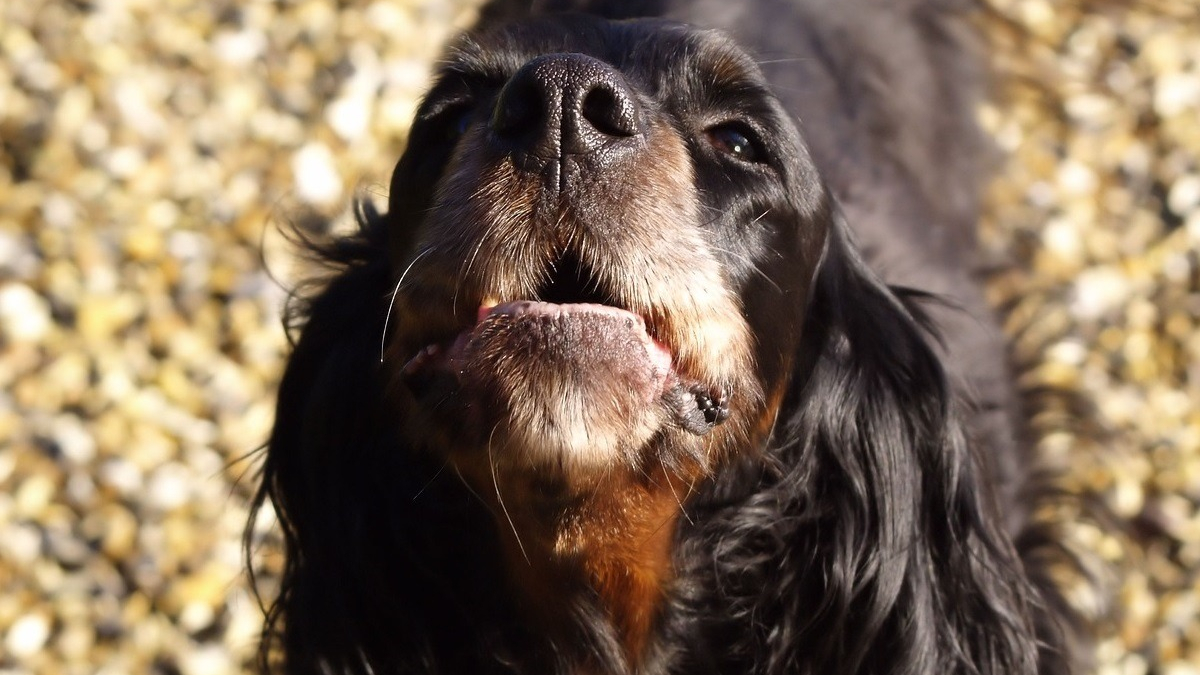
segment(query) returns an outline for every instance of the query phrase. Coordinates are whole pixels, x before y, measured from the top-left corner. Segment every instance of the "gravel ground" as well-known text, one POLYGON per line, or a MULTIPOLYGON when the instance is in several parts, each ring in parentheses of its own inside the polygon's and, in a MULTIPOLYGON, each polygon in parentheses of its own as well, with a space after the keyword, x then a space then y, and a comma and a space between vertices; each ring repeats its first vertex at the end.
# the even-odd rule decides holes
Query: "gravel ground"
MULTIPOLYGON (((0 3, 0 674, 144 673, 206 675, 247 672, 261 616, 242 574, 240 538, 254 467, 245 457, 265 438, 285 345, 278 319, 289 257, 271 224, 303 214, 340 214, 354 194, 381 195, 438 45, 470 15, 458 3, 187 0, 25 1, 0 3)), ((1069 5, 1041 0, 993 0, 996 14, 987 22, 1003 74, 1002 101, 981 111, 1005 155, 985 225, 985 240, 998 265, 992 291, 1007 314, 1027 387, 1041 411, 1033 421, 1044 456, 1073 492, 1095 496, 1111 516, 1099 522, 1069 506, 1047 510, 1098 577, 1097 585, 1077 587, 1075 602, 1099 619, 1099 672, 1105 675, 1200 674, 1200 161, 1200 7, 1195 0, 1069 5)), ((280 559, 263 521, 259 557, 266 593, 280 559)))

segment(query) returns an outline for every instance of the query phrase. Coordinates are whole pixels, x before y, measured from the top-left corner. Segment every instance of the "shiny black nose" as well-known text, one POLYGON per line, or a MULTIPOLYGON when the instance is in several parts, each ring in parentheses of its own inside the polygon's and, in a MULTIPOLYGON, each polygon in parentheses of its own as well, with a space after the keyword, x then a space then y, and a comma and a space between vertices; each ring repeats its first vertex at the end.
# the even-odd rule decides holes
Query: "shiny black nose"
POLYGON ((601 61, 581 54, 550 54, 533 59, 516 72, 501 91, 491 121, 493 136, 511 147, 546 160, 574 155, 604 155, 606 149, 643 134, 643 122, 635 97, 619 72, 601 61))

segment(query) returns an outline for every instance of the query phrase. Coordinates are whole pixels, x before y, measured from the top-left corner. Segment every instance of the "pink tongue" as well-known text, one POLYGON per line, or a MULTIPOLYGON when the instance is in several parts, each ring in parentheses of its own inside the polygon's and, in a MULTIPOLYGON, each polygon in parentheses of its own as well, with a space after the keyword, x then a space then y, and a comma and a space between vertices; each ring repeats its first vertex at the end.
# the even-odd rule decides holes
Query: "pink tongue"
POLYGON ((647 335, 647 349, 650 360, 656 368, 664 372, 670 372, 672 365, 672 355, 666 346, 656 339, 647 335))
MULTIPOLYGON (((522 300, 508 302, 497 305, 481 305, 477 311, 476 326, 491 316, 537 316, 560 317, 572 314, 586 314, 596 316, 605 316, 624 320, 631 329, 645 333, 645 322, 639 315, 613 306, 588 303, 568 303, 562 304, 522 300)), ((670 369, 672 357, 667 347, 647 333, 645 343, 653 365, 664 370, 670 369)))
MULTIPOLYGON (((522 300, 478 307, 476 326, 459 335, 444 355, 456 370, 471 369, 475 352, 482 347, 478 340, 493 341, 497 326, 506 326, 510 329, 521 325, 519 332, 539 332, 547 330, 544 326, 557 326, 550 334, 574 334, 576 340, 583 338, 587 342, 574 344, 584 350, 579 356, 598 366, 619 367, 629 378, 636 371, 642 371, 642 387, 661 393, 671 376, 672 356, 667 347, 646 333, 644 320, 637 314, 612 306, 586 303, 570 303, 562 304, 522 300), (638 355, 639 346, 646 351, 638 355)), ((526 358, 532 355, 521 349, 511 352, 513 358, 526 358)), ((565 351, 554 358, 565 357, 565 351)), ((551 338, 549 344, 557 342, 551 338)))

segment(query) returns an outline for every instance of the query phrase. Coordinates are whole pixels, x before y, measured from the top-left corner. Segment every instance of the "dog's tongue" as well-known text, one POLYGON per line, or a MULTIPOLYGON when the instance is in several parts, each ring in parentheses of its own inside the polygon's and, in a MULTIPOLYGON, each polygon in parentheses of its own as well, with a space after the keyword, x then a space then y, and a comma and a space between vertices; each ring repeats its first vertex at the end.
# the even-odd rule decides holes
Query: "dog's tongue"
POLYGON ((412 374, 440 364, 453 372, 462 384, 490 389, 504 386, 507 381, 529 377, 542 379, 562 395, 634 395, 648 402, 660 398, 669 386, 672 358, 667 348, 648 335, 642 317, 622 309, 601 304, 561 304, 533 301, 516 301, 479 307, 477 325, 457 336, 450 345, 427 348, 405 366, 405 373, 412 374))
POLYGON ((556 365, 568 369, 586 391, 589 387, 582 379, 608 379, 624 383, 646 400, 656 399, 662 394, 671 370, 671 353, 648 334, 643 319, 636 314, 611 306, 595 304, 559 304, 519 300, 480 310, 480 319, 465 347, 464 356, 468 362, 474 354, 490 361, 501 353, 516 365, 526 358, 536 360, 538 369, 556 365))

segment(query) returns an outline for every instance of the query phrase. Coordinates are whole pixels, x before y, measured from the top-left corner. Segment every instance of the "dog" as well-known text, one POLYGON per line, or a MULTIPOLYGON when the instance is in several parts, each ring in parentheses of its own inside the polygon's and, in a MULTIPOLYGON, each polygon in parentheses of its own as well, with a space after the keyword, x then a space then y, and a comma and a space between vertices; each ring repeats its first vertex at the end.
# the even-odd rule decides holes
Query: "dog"
POLYGON ((357 232, 316 246, 332 272, 297 300, 298 335, 282 381, 254 510, 271 504, 283 529, 287 555, 280 594, 269 609, 260 658, 290 673, 841 674, 1047 675, 1073 672, 1068 621, 1041 554, 1053 542, 1031 522, 1037 487, 1005 341, 981 288, 975 258, 980 188, 987 175, 987 147, 972 115, 986 78, 967 0, 757 0, 753 2, 569 0, 541 3, 496 0, 450 49, 419 109, 391 182, 386 212, 360 204, 357 232))

